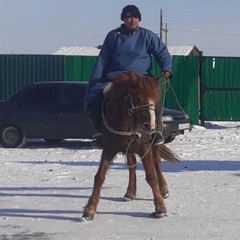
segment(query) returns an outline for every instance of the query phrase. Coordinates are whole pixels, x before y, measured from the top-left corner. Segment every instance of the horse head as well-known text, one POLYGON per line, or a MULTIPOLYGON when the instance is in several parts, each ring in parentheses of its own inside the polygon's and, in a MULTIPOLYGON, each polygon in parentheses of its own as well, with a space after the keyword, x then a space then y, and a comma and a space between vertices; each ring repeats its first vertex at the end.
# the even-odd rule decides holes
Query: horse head
POLYGON ((155 78, 132 73, 119 74, 111 87, 108 98, 108 108, 107 121, 112 128, 121 131, 127 131, 135 133, 148 134, 155 130, 156 126, 155 106, 158 101, 160 97, 159 78, 155 78))

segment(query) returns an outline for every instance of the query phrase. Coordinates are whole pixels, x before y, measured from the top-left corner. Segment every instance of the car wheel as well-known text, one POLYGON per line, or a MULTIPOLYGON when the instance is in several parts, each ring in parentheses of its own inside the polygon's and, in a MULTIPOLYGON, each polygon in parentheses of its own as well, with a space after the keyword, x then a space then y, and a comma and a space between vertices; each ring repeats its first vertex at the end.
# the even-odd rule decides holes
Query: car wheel
POLYGON ((53 144, 62 142, 64 139, 44 139, 46 142, 51 143, 53 144))
POLYGON ((0 143, 3 147, 8 148, 16 148, 21 146, 24 142, 24 137, 22 132, 20 128, 12 125, 8 125, 1 128, 0 133, 0 143))
POLYGON ((164 143, 168 143, 172 142, 175 138, 175 136, 169 136, 165 139, 164 143))

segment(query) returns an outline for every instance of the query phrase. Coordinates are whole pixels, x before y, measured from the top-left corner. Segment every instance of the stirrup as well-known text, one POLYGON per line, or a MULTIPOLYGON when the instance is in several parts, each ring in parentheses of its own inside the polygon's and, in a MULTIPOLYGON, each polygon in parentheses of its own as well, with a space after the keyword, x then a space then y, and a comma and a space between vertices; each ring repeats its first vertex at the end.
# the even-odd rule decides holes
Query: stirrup
POLYGON ((94 134, 92 138, 92 147, 98 148, 102 148, 103 147, 102 143, 102 140, 103 134, 99 132, 95 134, 94 134))

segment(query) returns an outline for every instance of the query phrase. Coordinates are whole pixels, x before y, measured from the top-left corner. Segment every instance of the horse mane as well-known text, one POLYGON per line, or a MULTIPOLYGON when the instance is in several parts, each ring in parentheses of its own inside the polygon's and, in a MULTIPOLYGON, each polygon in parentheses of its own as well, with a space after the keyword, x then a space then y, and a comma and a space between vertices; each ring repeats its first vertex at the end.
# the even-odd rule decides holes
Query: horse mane
POLYGON ((153 100, 156 104, 159 100, 160 94, 160 90, 158 80, 152 77, 142 75, 131 72, 127 73, 123 73, 118 75, 117 76, 112 87, 111 92, 114 92, 114 94, 111 94, 111 98, 116 99, 114 100, 121 98, 125 95, 128 94, 130 89, 133 89, 133 91, 138 93, 138 97, 142 100, 147 98, 153 100))

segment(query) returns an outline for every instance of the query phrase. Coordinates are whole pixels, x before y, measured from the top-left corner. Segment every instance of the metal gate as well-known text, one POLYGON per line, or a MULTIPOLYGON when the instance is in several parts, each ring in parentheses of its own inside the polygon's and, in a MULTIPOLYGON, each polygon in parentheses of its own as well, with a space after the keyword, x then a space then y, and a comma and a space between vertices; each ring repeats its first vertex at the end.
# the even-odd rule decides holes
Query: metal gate
POLYGON ((204 57, 201 62, 202 62, 202 70, 200 76, 200 117, 201 125, 204 125, 204 121, 240 121, 240 109, 239 105, 240 99, 240 58, 234 57, 204 57))

